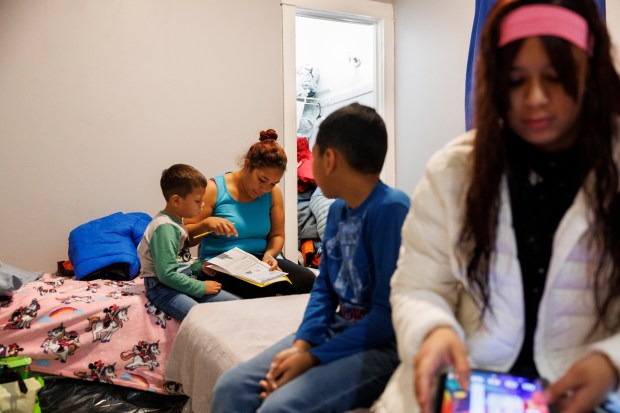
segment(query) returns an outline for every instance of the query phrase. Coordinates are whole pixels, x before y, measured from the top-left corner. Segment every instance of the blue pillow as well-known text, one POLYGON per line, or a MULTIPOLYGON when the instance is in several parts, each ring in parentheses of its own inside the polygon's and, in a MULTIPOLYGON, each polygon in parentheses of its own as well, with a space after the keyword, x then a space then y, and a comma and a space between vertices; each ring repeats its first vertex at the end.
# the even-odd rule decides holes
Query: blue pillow
POLYGON ((69 259, 73 265, 77 280, 84 279, 89 275, 106 267, 116 264, 127 264, 129 269, 128 279, 132 279, 138 274, 140 267, 140 262, 136 249, 151 218, 148 214, 140 212, 126 213, 119 212, 91 221, 81 225, 70 232, 69 239, 69 259))

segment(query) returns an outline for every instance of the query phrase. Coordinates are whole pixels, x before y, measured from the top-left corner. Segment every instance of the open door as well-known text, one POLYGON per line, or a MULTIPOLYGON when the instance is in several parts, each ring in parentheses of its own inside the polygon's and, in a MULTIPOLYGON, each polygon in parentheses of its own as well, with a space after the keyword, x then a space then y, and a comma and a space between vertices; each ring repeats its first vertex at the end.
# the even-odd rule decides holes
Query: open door
POLYGON ((296 163, 298 134, 307 135, 311 146, 321 120, 330 113, 338 108, 355 101, 375 108, 384 118, 388 132, 388 151, 381 179, 391 186, 395 185, 394 110, 394 30, 392 5, 368 0, 282 0, 283 24, 284 122, 284 145, 290 165, 284 176, 284 191, 286 218, 284 255, 296 263, 298 259, 298 240, 297 203, 298 199, 296 163), (305 40, 302 34, 314 30, 329 31, 334 40, 330 44, 338 57, 330 56, 330 50, 323 50, 324 54, 312 50, 312 45, 305 40), (348 37, 356 36, 365 44, 361 50, 346 46, 348 37), (336 78, 347 71, 357 77, 357 82, 336 78), (328 82, 320 82, 321 71, 328 82), (306 80, 303 86, 299 85, 300 76, 306 80))

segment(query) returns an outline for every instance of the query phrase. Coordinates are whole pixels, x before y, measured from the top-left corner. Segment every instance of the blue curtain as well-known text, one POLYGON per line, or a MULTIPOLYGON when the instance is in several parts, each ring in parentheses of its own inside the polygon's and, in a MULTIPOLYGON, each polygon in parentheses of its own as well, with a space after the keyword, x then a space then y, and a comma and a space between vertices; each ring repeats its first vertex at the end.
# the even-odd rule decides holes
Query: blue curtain
MULTIPOLYGON (((466 71, 465 94, 465 101, 466 129, 468 130, 472 128, 474 78, 474 73, 475 57, 477 53, 477 47, 478 39, 488 13, 497 0, 476 0, 473 26, 470 40, 470 44, 466 71)), ((603 20, 606 15, 605 0, 595 0, 596 3, 600 10, 603 20)))

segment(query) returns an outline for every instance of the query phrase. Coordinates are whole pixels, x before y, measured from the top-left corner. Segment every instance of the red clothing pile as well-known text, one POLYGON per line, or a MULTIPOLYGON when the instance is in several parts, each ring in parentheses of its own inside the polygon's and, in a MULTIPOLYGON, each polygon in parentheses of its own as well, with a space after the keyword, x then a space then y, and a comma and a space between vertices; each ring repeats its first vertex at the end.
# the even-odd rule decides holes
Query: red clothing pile
POLYGON ((314 179, 312 169, 312 153, 309 147, 309 143, 307 137, 297 137, 297 158, 298 192, 304 192, 313 188, 316 187, 316 182, 314 179))

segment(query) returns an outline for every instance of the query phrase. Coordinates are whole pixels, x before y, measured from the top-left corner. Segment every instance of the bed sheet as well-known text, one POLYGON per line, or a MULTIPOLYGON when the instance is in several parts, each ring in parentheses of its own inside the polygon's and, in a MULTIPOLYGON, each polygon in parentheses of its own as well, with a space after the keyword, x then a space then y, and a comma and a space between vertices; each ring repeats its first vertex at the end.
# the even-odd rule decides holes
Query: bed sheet
POLYGON ((238 363, 249 359, 286 336, 296 331, 302 319, 310 294, 303 294, 201 304, 194 307, 184 320, 178 332, 165 372, 165 377, 169 380, 180 383, 186 395, 190 396, 189 403, 193 412, 209 413, 212 399, 212 388, 221 374, 238 363))
POLYGON ((179 394, 181 390, 176 383, 164 382, 163 373, 180 323, 151 305, 145 295, 143 280, 139 278, 129 281, 98 280, 82 281, 46 273, 39 279, 23 286, 15 292, 11 301, 0 307, 0 357, 26 355, 32 358, 31 371, 51 374, 97 382, 101 382, 164 394, 179 394))

